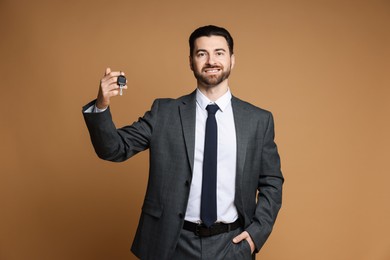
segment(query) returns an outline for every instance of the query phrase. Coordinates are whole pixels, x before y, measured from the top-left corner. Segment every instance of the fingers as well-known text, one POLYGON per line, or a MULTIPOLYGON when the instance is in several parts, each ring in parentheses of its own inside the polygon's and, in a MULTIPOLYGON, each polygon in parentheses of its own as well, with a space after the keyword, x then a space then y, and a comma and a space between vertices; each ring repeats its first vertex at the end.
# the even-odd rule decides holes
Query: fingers
MULTIPOLYGON (((118 76, 122 75, 126 75, 121 71, 111 71, 111 69, 110 68, 106 68, 104 77, 100 80, 100 83, 98 95, 96 104, 99 108, 103 107, 104 108, 108 106, 109 106, 110 100, 111 97, 116 96, 120 94, 120 90, 118 85, 117 82, 118 76)), ((126 85, 121 88, 123 89, 127 89, 127 83, 126 85)))
POLYGON ((241 241, 246 240, 248 243, 251 249, 251 253, 253 253, 255 249, 255 247, 254 243, 252 239, 247 231, 244 231, 237 236, 233 238, 233 242, 237 244, 238 243, 243 242, 241 241))
POLYGON ((109 83, 116 82, 118 76, 121 75, 125 75, 124 72, 120 71, 111 71, 110 68, 107 68, 104 76, 101 80, 101 82, 105 82, 110 81, 109 83))
POLYGON ((239 235, 234 238, 233 237, 233 242, 235 243, 239 243, 243 240, 246 239, 247 235, 248 236, 250 235, 245 231, 239 234, 239 235))
MULTIPOLYGON (((106 68, 105 74, 100 83, 101 88, 108 89, 106 90, 111 90, 119 88, 119 87, 117 84, 117 82, 118 76, 123 75, 125 75, 125 73, 121 71, 111 71, 111 69, 110 68, 106 68)), ((123 87, 126 89, 127 89, 127 84, 123 87)), ((127 81, 125 82, 127 83, 127 81)))

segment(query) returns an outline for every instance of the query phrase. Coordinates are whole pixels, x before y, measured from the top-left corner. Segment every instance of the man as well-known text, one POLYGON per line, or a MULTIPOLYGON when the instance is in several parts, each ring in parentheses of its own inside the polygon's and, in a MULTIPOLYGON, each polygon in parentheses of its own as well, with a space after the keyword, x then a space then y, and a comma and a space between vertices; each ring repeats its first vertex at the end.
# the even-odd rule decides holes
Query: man
POLYGON ((281 205, 283 177, 280 168, 280 160, 274 140, 274 125, 271 113, 240 100, 231 94, 228 83, 230 73, 234 66, 233 39, 226 29, 210 25, 198 28, 190 35, 190 66, 197 81, 197 89, 191 94, 175 99, 159 99, 155 100, 150 111, 131 125, 116 129, 112 121, 109 108, 111 97, 118 95, 120 91, 116 81, 121 72, 115 72, 107 68, 105 75, 101 80, 97 99, 83 108, 85 120, 97 155, 103 159, 113 161, 123 161, 143 150, 150 149, 150 168, 148 185, 137 231, 132 247, 133 253, 142 259, 254 259, 255 253, 259 251, 269 236, 281 205))

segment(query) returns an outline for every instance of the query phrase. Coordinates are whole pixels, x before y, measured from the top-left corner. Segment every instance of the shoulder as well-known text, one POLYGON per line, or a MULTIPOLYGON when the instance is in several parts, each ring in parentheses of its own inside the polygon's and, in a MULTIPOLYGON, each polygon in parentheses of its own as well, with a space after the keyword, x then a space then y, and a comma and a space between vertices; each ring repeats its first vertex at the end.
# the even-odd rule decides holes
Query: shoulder
POLYGON ((254 115, 260 116, 263 117, 268 117, 272 116, 271 112, 267 110, 252 104, 248 102, 242 100, 234 96, 232 98, 232 103, 233 109, 242 109, 249 113, 251 113, 254 115))
POLYGON ((176 98, 161 98, 155 99, 153 103, 153 107, 157 106, 161 109, 166 108, 171 108, 176 107, 182 104, 193 103, 196 101, 195 96, 195 92, 192 92, 192 93, 176 98))

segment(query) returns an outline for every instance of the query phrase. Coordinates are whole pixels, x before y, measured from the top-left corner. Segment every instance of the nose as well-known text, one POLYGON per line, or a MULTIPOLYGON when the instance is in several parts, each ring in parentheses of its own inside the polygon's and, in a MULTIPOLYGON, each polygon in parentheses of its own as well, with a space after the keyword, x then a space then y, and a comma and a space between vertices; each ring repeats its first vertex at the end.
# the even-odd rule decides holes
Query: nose
POLYGON ((211 54, 209 55, 208 56, 207 63, 210 65, 215 65, 216 64, 216 60, 215 55, 211 54))

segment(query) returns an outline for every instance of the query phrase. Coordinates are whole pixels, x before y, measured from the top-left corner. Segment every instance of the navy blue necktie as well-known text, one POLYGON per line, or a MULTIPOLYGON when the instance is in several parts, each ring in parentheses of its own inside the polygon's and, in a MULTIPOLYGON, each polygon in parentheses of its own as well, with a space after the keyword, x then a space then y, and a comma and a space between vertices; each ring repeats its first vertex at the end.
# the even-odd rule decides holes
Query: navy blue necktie
POLYGON ((216 197, 217 165, 217 125, 215 115, 219 108, 217 105, 213 104, 214 105, 209 105, 205 108, 208 112, 208 117, 206 122, 205 139, 203 166, 202 188, 201 199, 201 219, 204 224, 209 227, 216 222, 217 218, 217 201, 216 197))

